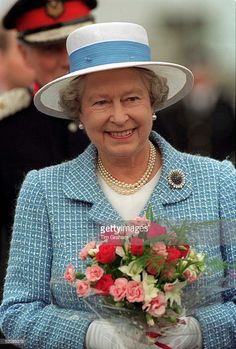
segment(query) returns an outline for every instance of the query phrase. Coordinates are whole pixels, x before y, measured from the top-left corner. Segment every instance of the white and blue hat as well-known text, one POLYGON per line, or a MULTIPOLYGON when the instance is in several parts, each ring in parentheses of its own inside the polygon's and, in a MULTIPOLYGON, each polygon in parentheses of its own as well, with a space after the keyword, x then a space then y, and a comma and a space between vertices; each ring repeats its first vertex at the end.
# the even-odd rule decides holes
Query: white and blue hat
POLYGON ((34 101, 37 108, 42 112, 49 115, 61 118, 69 118, 63 112, 59 105, 60 90, 65 88, 71 80, 79 76, 95 72, 121 68, 134 67, 146 68, 167 79, 167 83, 169 87, 169 92, 167 100, 161 106, 159 110, 171 105, 177 102, 190 92, 193 84, 193 76, 190 70, 183 66, 177 64, 165 62, 155 62, 151 60, 151 55, 146 30, 141 26, 137 24, 124 22, 111 22, 88 25, 72 32, 67 39, 67 50, 70 60, 70 72, 63 76, 52 81, 40 89, 35 96, 34 101))

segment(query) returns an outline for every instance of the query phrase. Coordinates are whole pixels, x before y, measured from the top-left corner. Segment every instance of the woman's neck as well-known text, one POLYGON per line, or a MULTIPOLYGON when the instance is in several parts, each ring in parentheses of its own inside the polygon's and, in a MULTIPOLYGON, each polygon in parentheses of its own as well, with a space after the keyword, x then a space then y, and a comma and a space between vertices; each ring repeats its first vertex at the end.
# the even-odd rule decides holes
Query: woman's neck
MULTIPOLYGON (((150 146, 149 141, 142 150, 133 156, 110 157, 99 155, 103 165, 110 174, 115 178, 120 181, 130 184, 137 182, 143 175, 148 167, 150 151, 150 146)), ((155 175, 161 166, 161 158, 160 151, 156 148, 156 158, 152 173, 149 178, 150 181, 155 175)))

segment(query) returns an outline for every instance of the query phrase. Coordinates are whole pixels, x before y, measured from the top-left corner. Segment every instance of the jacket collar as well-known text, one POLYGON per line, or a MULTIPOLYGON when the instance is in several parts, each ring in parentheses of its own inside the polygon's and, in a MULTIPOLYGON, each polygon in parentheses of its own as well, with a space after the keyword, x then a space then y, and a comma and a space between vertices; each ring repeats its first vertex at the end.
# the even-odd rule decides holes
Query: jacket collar
MULTIPOLYGON (((74 200, 77 200, 91 204, 90 216, 94 218, 96 215, 97 221, 104 222, 104 218, 108 217, 112 221, 120 221, 121 219, 116 211, 112 207, 106 198, 97 181, 96 174, 96 166, 97 152, 95 146, 91 144, 85 151, 85 152, 72 162, 68 174, 64 183, 64 192, 67 197, 74 200)), ((152 194, 151 198, 148 204, 152 206, 157 203, 163 205, 174 204, 188 198, 192 194, 191 181, 188 166, 186 160, 186 153, 185 155, 175 149, 160 136, 156 133, 152 132, 150 137, 151 141, 159 147, 162 155, 162 166, 160 179, 152 194), (168 177, 174 170, 181 170, 185 178, 185 183, 182 188, 176 189, 169 184, 168 177)))

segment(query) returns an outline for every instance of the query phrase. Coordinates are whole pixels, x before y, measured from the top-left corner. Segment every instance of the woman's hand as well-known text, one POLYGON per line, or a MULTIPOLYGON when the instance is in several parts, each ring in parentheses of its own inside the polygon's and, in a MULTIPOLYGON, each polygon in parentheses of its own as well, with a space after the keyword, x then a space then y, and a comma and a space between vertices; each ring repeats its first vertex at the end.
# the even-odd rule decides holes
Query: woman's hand
POLYGON ((179 324, 177 326, 167 329, 162 336, 158 338, 158 342, 168 345, 171 349, 200 349, 202 346, 202 337, 199 323, 195 318, 191 317, 182 317, 179 324))
POLYGON ((121 321, 115 320, 102 320, 96 320, 91 323, 88 329, 86 337, 86 345, 87 349, 156 349, 157 346, 148 345, 147 342, 145 331, 131 324, 127 321, 122 319, 121 321))

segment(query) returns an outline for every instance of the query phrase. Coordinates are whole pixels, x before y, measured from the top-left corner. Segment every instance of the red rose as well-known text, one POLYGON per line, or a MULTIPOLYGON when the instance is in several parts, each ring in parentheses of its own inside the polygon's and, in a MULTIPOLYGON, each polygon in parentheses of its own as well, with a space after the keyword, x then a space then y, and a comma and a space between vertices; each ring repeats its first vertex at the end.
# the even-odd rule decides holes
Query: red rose
POLYGON ((139 237, 135 237, 131 239, 131 245, 130 247, 132 255, 137 256, 141 256, 143 254, 144 250, 144 243, 143 239, 137 238, 139 237))
POLYGON ((100 293, 105 296, 110 294, 109 293, 110 287, 114 284, 114 280, 112 279, 112 275, 110 274, 104 274, 99 281, 95 284, 94 289, 98 290, 99 292, 100 293))
POLYGON ((156 223, 151 223, 151 225, 147 233, 147 238, 154 238, 159 236, 162 235, 166 234, 166 232, 167 232, 165 227, 160 225, 156 223))
POLYGON ((97 261, 103 264, 110 263, 114 261, 116 257, 115 250, 116 252, 116 247, 112 244, 108 243, 104 243, 99 246, 99 250, 96 254, 96 257, 97 261))
POLYGON ((186 244, 182 244, 177 247, 179 248, 181 255, 181 257, 185 258, 188 254, 190 249, 190 246, 186 244))
POLYGON ((181 258, 181 254, 180 250, 174 247, 168 247, 167 245, 167 250, 168 254, 167 258, 167 262, 174 261, 175 261, 180 258, 181 258))

